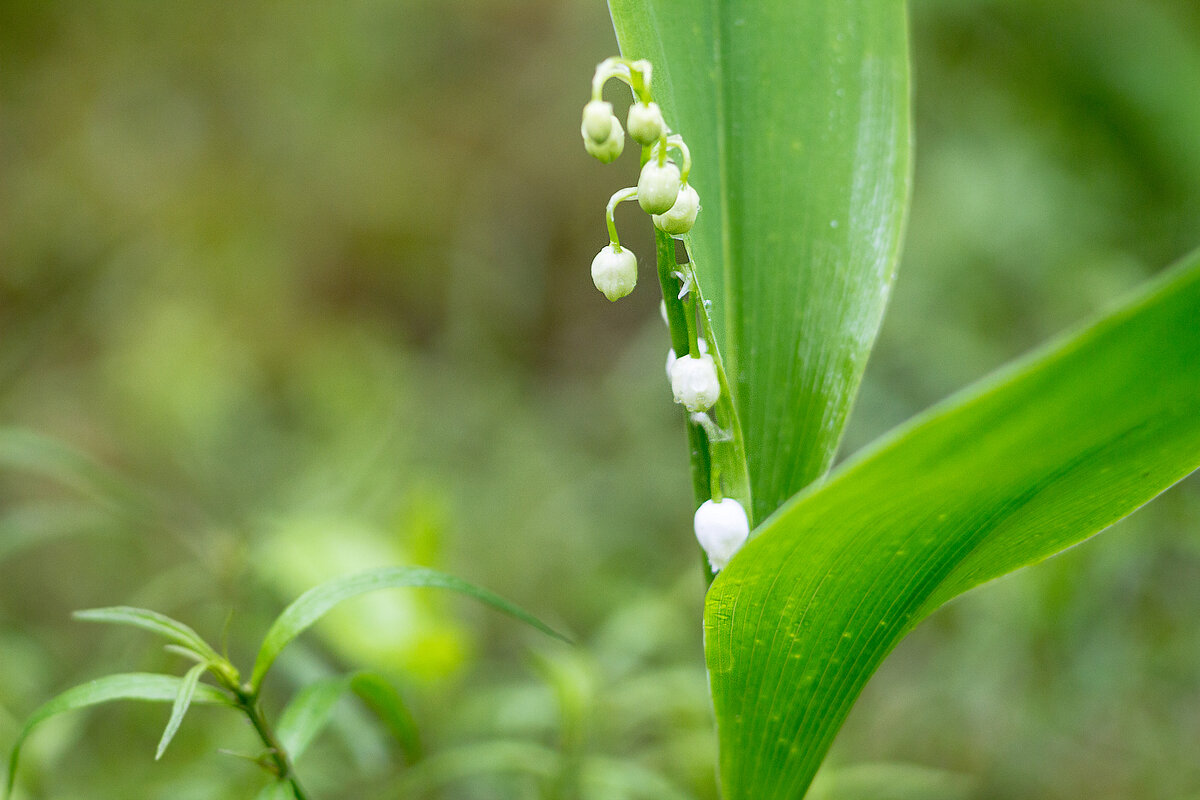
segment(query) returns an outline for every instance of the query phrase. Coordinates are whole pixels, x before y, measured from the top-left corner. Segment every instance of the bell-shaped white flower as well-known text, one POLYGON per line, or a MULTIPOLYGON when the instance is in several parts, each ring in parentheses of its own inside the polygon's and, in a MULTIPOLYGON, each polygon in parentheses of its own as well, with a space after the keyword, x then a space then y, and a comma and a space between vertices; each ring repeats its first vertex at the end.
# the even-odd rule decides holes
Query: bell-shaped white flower
MULTIPOLYGON (((666 372, 668 381, 671 381, 673 367, 677 359, 677 356, 673 348, 669 349, 666 364, 666 372)), ((707 354, 708 350, 706 339, 698 338, 697 342, 698 350, 701 355, 707 354)), ((663 307, 664 321, 665 319, 665 301, 663 307)))
POLYGON ((594 284, 610 301, 615 301, 629 294, 636 287, 637 273, 637 262, 633 251, 615 244, 610 244, 604 248, 594 257, 591 267, 591 273, 594 284))
POLYGON ((694 528, 697 539, 704 550, 714 572, 725 568, 733 556, 747 541, 749 534, 749 521, 745 510, 739 502, 731 498, 724 498, 719 501, 709 500, 702 504, 694 515, 694 528))
POLYGON ((678 358, 672 366, 670 375, 672 390, 675 402, 683 404, 689 412, 706 411, 714 405, 720 396, 720 385, 713 359, 710 355, 690 355, 678 358))
POLYGON ((647 214, 661 214, 669 210, 676 201, 681 187, 680 170, 672 161, 666 161, 660 165, 657 157, 652 157, 642 168, 637 186, 639 204, 647 214))
POLYGON ((627 119, 628 123, 627 127, 630 137, 641 145, 651 145, 663 135, 665 124, 661 110, 657 103, 651 102, 645 104, 636 102, 630 106, 627 119))
POLYGON ((612 128, 612 123, 615 117, 611 103, 600 100, 593 100, 585 105, 582 115, 582 132, 585 138, 590 140, 597 144, 602 144, 609 138, 612 128))
POLYGON ((588 133, 586 119, 581 129, 585 147, 588 153, 603 163, 610 163, 620 156, 623 151, 624 143, 624 132, 617 118, 613 115, 610 120, 611 126, 608 137, 600 143, 595 142, 588 133))
POLYGON ((674 204, 664 214, 656 214, 652 216, 655 226, 666 233, 676 236, 688 233, 694 225, 700 208, 698 194, 690 185, 684 184, 681 188, 674 204))

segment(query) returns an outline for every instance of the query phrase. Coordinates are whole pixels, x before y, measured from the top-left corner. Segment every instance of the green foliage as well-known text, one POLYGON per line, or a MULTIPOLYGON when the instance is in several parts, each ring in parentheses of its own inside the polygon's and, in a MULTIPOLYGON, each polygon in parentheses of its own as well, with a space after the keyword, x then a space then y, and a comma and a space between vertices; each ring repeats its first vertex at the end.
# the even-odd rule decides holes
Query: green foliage
POLYGON ((221 703, 235 708, 246 715, 267 749, 258 762, 278 778, 262 790, 266 797, 289 794, 300 800, 307 797, 293 771, 295 763, 330 720, 335 704, 348 689, 357 693, 388 727, 411 762, 420 758, 420 744, 416 726, 397 691, 381 676, 365 673, 315 681, 302 688, 284 710, 274 730, 263 713, 258 698, 265 675, 284 647, 339 603, 367 592, 402 587, 433 587, 451 590, 482 601, 552 636, 563 637, 526 612, 490 592, 458 578, 425 568, 391 567, 331 580, 306 592, 282 612, 270 628, 259 651, 252 680, 242 686, 238 671, 192 628, 158 612, 123 606, 76 612, 76 619, 136 627, 162 636, 173 642, 166 647, 198 661, 182 678, 150 674, 111 675, 65 691, 33 712, 18 735, 10 757, 5 798, 12 792, 22 743, 34 727, 58 713, 123 699, 172 702, 171 713, 154 755, 158 761, 176 734, 192 702, 221 703), (205 671, 212 671, 221 688, 199 684, 205 671))
POLYGON ((183 623, 153 611, 130 607, 121 606, 77 611, 73 616, 78 620, 131 626, 155 633, 166 638, 192 653, 201 660, 216 663, 224 660, 213 649, 195 630, 183 623))
POLYGON ((697 184, 721 212, 698 223, 691 243, 701 277, 724 316, 720 338, 741 413, 756 519, 770 516, 710 589, 705 612, 706 652, 720 738, 720 780, 726 800, 802 796, 865 682, 905 634, 946 600, 980 583, 1058 552, 1118 520, 1200 466, 1200 433, 1193 399, 1200 394, 1199 350, 1191 333, 1200 308, 1194 259, 1169 283, 1029 364, 1008 369, 978 388, 908 424, 812 490, 802 490, 827 472, 882 314, 907 206, 908 61, 904 3, 789 2, 688 4, 663 0, 613 0, 610 5, 624 55, 655 60, 665 107, 689 136, 710 142, 698 148, 697 184))
POLYGON ((414 763, 420 759, 422 753, 419 732, 409 710, 392 684, 383 676, 369 672, 360 672, 349 675, 327 678, 315 681, 302 688, 281 712, 277 730, 280 741, 293 758, 299 758, 330 721, 335 706, 347 691, 352 691, 383 721, 397 742, 409 763, 414 763))
POLYGON ((713 584, 706 607, 707 656, 722 745, 721 776, 727 798, 785 798, 801 796, 863 685, 900 639, 942 603, 981 583, 1047 557, 1113 524, 1200 466, 1200 417, 1194 410, 1200 392, 1200 332, 1193 323, 1200 311, 1200 256, 1193 256, 1150 292, 1045 352, 1006 370, 919 417, 780 510, 713 584))
POLYGON ((735 396, 746 442, 756 521, 765 518, 788 497, 825 472, 831 464, 880 323, 898 258, 911 170, 907 37, 903 2, 765 0, 747 8, 730 3, 696 3, 685 0, 613 0, 609 3, 624 56, 653 61, 656 93, 670 122, 693 144, 695 185, 706 205, 689 239, 735 396))
POLYGON ((208 667, 204 662, 191 667, 183 677, 180 682, 178 693, 173 703, 169 719, 161 737, 155 753, 155 760, 159 760, 179 729, 190 705, 194 698, 201 677, 208 667))
MULTIPOLYGON (((186 681, 172 676, 142 673, 109 675, 69 689, 38 707, 26 720, 18 735, 10 755, 4 797, 8 797, 12 792, 21 750, 26 739, 38 725, 50 718, 66 712, 120 700, 175 703, 182 695, 186 681)), ((193 686, 194 692, 189 692, 192 702, 229 705, 229 699, 215 688, 206 686, 193 686)))
POLYGON ((257 656, 250 680, 251 693, 257 693, 267 672, 284 647, 338 604, 361 594, 387 589, 409 587, 423 587, 447 589, 472 597, 532 626, 551 636, 565 640, 563 636, 522 610, 495 594, 457 578, 431 569, 418 567, 386 567, 375 570, 329 581, 304 593, 283 611, 268 630, 257 656))

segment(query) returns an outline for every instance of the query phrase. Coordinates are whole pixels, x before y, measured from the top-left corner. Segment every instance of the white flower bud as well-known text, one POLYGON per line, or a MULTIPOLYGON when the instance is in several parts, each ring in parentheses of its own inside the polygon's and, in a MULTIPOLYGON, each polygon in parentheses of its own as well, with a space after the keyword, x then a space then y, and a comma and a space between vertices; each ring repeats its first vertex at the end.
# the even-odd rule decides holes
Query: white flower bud
MULTIPOLYGON (((668 380, 670 382, 672 369, 677 359, 675 351, 669 348, 666 364, 666 372, 668 380)), ((697 342, 700 355, 707 354, 708 350, 706 340, 702 338, 698 338, 697 342)), ((665 320, 665 300, 663 306, 665 320)))
POLYGON ((581 129, 586 151, 603 163, 610 163, 621 155, 624 145, 624 131, 614 115, 611 119, 611 128, 607 139, 600 143, 596 143, 589 135, 586 126, 586 120, 581 129))
POLYGON ((661 214, 669 210, 675 202, 681 187, 680 172, 678 167, 669 160, 660 165, 656 157, 652 157, 642 168, 637 186, 639 206, 648 214, 661 214))
POLYGON ((699 356, 691 355, 678 358, 672 366, 670 375, 672 390, 675 402, 683 404, 689 412, 706 411, 715 404, 720 395, 720 385, 713 359, 709 354, 699 356))
POLYGON ((611 301, 615 301, 627 295, 635 288, 637 276, 637 266, 635 254, 629 249, 611 244, 601 250, 594 258, 591 267, 591 273, 595 286, 611 301))
POLYGON ((627 127, 630 137, 642 145, 651 145, 663 135, 665 124, 661 110, 657 103, 653 102, 646 104, 636 102, 629 107, 627 127))
POLYGON ((704 550, 714 572, 725 568, 733 556, 747 541, 749 534, 749 520, 744 508, 738 501, 731 498, 724 498, 719 501, 709 500, 702 504, 694 515, 694 528, 697 539, 704 550))
POLYGON ((668 234, 676 236, 688 233, 694 225, 700 207, 698 193, 689 185, 685 184, 681 188, 675 202, 669 210, 662 214, 653 214, 652 219, 656 227, 668 234))
POLYGON ((612 122, 615 118, 611 103, 600 100, 592 100, 584 106, 582 117, 582 131, 585 139, 589 139, 596 144, 602 144, 611 136, 612 122))

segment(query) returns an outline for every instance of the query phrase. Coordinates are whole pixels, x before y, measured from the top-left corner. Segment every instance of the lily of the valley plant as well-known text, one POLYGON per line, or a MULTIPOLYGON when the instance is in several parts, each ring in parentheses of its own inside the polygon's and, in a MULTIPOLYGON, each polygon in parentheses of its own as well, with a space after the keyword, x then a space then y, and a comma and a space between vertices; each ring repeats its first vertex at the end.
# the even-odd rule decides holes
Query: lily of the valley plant
POLYGON ((892 648, 928 614, 963 591, 1076 544, 1125 516, 1200 466, 1200 256, 1192 255, 1110 312, 914 418, 830 472, 836 449, 883 313, 900 252, 911 175, 910 87, 905 6, 896 0, 764 0, 752 4, 721 0, 609 0, 621 52, 598 66, 580 127, 586 151, 607 164, 624 153, 626 133, 638 146, 641 170, 637 186, 617 190, 607 204, 608 243, 592 262, 592 280, 610 301, 631 293, 638 282, 638 259, 619 240, 612 214, 616 204, 635 199, 653 220, 656 248, 653 260, 670 334, 668 373, 674 400, 685 407, 696 503, 695 529, 710 577, 704 618, 705 647, 720 747, 719 780, 725 800, 793 800, 803 795, 861 689, 892 648), (625 99, 605 98, 605 86, 627 86, 626 126, 618 119, 625 99), (676 237, 685 244, 686 264, 676 259, 676 237))

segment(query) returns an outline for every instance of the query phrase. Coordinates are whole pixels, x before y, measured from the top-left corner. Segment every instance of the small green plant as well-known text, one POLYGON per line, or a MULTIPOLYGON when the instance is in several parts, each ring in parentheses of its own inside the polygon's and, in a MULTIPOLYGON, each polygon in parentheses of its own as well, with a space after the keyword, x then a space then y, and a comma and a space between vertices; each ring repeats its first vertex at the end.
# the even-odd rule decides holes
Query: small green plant
POLYGON ((259 794, 264 799, 292 795, 297 800, 309 799, 293 765, 329 720, 337 700, 348 691, 356 695, 378 715, 411 762, 422 754, 418 730, 399 693, 383 675, 364 671, 317 681, 300 689, 273 725, 265 713, 260 698, 267 673, 285 647, 341 602, 369 592, 406 587, 443 588, 477 599, 552 636, 563 637, 532 616, 489 591, 452 576, 424 567, 389 567, 331 580, 302 594, 277 617, 265 635, 248 679, 244 681, 238 669, 188 625, 153 611, 128 607, 110 607, 77 612, 78 620, 130 626, 151 632, 168 640, 167 649, 195 663, 182 678, 159 674, 135 673, 109 675, 69 689, 35 709, 22 728, 10 754, 4 798, 13 791, 22 746, 31 732, 42 722, 64 712, 119 700, 172 703, 169 717, 154 756, 161 759, 193 703, 223 705, 245 716, 265 749, 247 756, 270 774, 273 780, 259 794), (200 683, 207 673, 216 685, 200 683))

